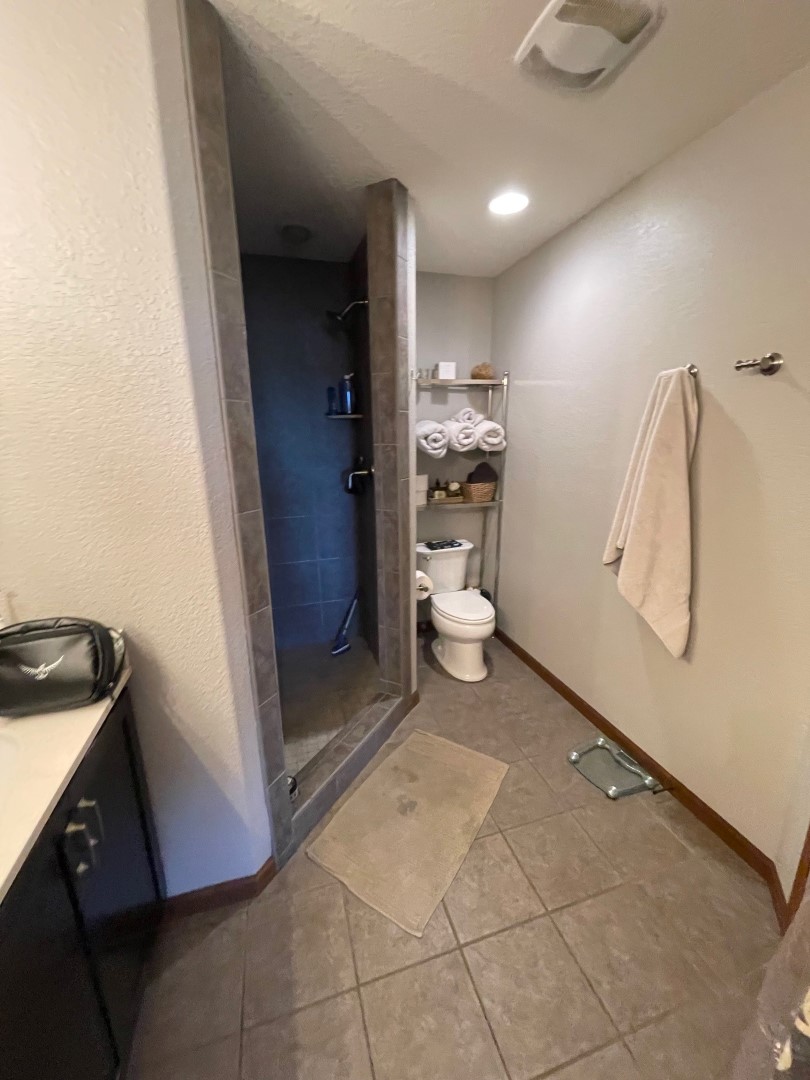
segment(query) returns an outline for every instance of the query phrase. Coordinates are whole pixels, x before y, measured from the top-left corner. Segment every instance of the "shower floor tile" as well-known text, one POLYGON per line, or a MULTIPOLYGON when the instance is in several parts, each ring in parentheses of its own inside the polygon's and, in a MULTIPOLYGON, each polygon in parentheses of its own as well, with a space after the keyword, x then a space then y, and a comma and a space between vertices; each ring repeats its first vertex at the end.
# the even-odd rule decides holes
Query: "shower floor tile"
POLYGON ((379 689, 379 669, 367 645, 361 638, 354 638, 350 651, 338 657, 331 656, 328 645, 320 644, 297 647, 278 651, 278 661, 286 767, 289 774, 296 775, 322 750, 346 729, 347 725, 361 708, 370 702, 379 689))

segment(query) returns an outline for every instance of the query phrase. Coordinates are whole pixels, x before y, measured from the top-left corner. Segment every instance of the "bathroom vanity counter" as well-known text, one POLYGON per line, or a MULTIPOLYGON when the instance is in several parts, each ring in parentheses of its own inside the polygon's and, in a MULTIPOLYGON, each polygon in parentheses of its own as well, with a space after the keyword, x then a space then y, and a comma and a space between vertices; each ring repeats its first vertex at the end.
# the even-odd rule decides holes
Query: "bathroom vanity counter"
POLYGON ((97 703, 77 709, 34 715, 17 719, 0 717, 0 903, 5 896, 72 778, 129 680, 131 670, 125 667, 112 694, 97 703))

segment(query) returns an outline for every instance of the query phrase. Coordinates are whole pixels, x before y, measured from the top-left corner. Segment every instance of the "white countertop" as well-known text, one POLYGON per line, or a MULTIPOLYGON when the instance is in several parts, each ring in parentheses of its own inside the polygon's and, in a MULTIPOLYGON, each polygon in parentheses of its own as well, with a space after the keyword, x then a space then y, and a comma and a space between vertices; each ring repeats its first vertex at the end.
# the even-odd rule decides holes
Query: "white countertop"
POLYGON ((94 704, 80 708, 13 719, 0 716, 0 903, 4 897, 103 723, 129 679, 131 672, 127 666, 120 676, 112 695, 94 704))

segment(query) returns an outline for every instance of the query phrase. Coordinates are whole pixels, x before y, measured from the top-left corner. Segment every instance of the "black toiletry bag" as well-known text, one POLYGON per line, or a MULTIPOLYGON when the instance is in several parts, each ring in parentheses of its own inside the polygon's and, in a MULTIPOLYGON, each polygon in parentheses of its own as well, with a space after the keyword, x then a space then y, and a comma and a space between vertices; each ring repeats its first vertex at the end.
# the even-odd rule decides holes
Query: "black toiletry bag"
POLYGON ((91 620, 64 617, 31 621, 0 628, 0 715, 16 717, 75 708, 98 701, 112 690, 123 662, 123 638, 119 633, 91 620))

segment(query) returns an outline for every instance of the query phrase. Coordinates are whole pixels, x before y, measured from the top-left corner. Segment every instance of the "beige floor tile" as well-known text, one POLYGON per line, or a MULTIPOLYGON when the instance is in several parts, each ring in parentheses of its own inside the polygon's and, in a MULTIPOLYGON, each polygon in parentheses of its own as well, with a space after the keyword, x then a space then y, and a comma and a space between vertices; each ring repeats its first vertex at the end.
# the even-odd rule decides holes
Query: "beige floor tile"
POLYGON ((294 893, 335 884, 336 880, 307 856, 305 849, 299 849, 267 886, 250 904, 250 920, 261 916, 261 907, 281 892, 294 893))
POLYGON ((743 1034, 753 1016, 754 999, 751 995, 731 994, 722 996, 700 998, 675 1011, 663 1019, 626 1038, 627 1043, 644 1080, 696 1080, 726 1080, 740 1045, 743 1034))
POLYGON ((245 975, 244 1026, 253 1026, 355 986, 355 975, 341 885, 335 885, 292 894, 282 892, 251 912, 248 930, 245 975))
POLYGON ((552 791, 534 767, 525 760, 511 764, 491 808, 490 813, 497 826, 502 830, 520 825, 552 815, 560 812, 561 808, 552 791))
POLYGON ((713 982, 733 990, 737 988, 744 977, 756 971, 771 958, 780 940, 776 919, 771 904, 740 885, 739 881, 721 864, 713 865, 704 859, 692 856, 685 862, 650 878, 646 888, 660 903, 664 920, 673 932, 685 938, 688 945, 701 958, 713 982))
POLYGON ((367 981, 452 950, 457 944, 442 904, 437 908, 427 925, 422 938, 418 938, 401 929, 389 919, 355 897, 346 890, 344 896, 354 954, 360 981, 367 981))
POLYGON ((479 702, 472 708, 451 706, 436 710, 435 714, 439 728, 439 734, 450 740, 507 763, 518 761, 523 755, 503 726, 497 720, 481 709, 479 702))
POLYGON ((607 799, 602 803, 582 807, 573 811, 575 817, 606 857, 610 864, 623 879, 628 880, 648 877, 666 869, 690 855, 689 851, 652 810, 652 795, 641 794, 614 802, 607 799))
POLYGON ((136 1064, 129 1068, 126 1075, 126 1080, 239 1080, 240 1060, 240 1032, 221 1040, 178 1054, 174 1054, 158 1063, 140 1067, 136 1064))
POLYGON ((559 802, 567 809, 574 809, 592 804, 604 804, 607 800, 607 796, 578 772, 567 759, 568 752, 587 741, 596 734, 580 740, 573 738, 570 731, 564 730, 548 736, 547 744, 542 753, 530 758, 531 762, 553 790, 559 802))
POLYGON ((498 834, 475 841, 444 899, 445 906, 460 940, 465 942, 508 927, 542 913, 543 907, 503 837, 498 834))
MULTIPOLYGON (((630 1055, 626 1048, 620 1044, 615 1044, 554 1072, 546 1080, 643 1080, 630 1055)), ((668 1076, 661 1074, 656 1080, 671 1080, 668 1076)), ((693 1080, 706 1080, 696 1076, 693 1080)))
POLYGON ((618 885, 622 882, 570 812, 508 830, 503 834, 521 866, 540 895, 546 907, 552 909, 580 901, 618 885))
POLYGON ((702 856, 714 863, 724 865, 729 871, 737 876, 741 884, 757 893, 766 902, 769 896, 768 887, 760 875, 750 867, 726 844, 700 821, 684 806, 668 793, 663 793, 652 800, 652 808, 683 844, 695 854, 702 856))
POLYGON ((386 745, 397 746, 404 742, 415 730, 419 730, 438 735, 439 726, 434 717, 433 710, 426 702, 420 701, 416 708, 410 712, 398 726, 392 735, 388 740, 386 745))
POLYGON ((495 718, 503 719, 526 714, 538 716, 555 707, 556 702, 562 700, 546 683, 536 677, 528 679, 515 679, 507 677, 490 679, 475 684, 475 691, 483 707, 495 718))
POLYGON ((309 1007, 294 1014, 248 1030, 244 1033, 242 1080, 371 1080, 372 1076, 359 999, 356 990, 309 1007))
POLYGON ((570 750, 590 741, 598 735, 596 729, 569 704, 556 696, 553 700, 532 708, 526 708, 507 717, 505 722, 512 738, 527 757, 545 755, 562 742, 570 750))
POLYGON ((143 1064, 160 1060, 223 1039, 239 1030, 243 982, 243 964, 246 936, 246 911, 240 910, 214 925, 197 923, 193 931, 180 933, 169 932, 163 936, 150 963, 133 1051, 134 1059, 143 1064))
POLYGON ((585 979, 550 919, 542 918, 466 947, 464 951, 477 989, 512 1080, 528 1080, 607 1043, 617 1036, 615 1028, 585 979))
POLYGON ((497 826, 488 812, 477 834, 476 838, 480 838, 495 834, 499 831, 497 826))
POLYGON ((494 638, 484 643, 485 661, 487 665, 489 679, 493 679, 506 681, 516 679, 536 680, 538 676, 501 642, 494 638))
POLYGON ((624 1032, 640 1027, 706 991, 705 969, 690 949, 684 935, 664 919, 662 905, 637 882, 623 886, 552 915, 577 960, 620 1030, 624 1032))
POLYGON ((388 976, 361 989, 376 1080, 505 1080, 505 1073, 488 1025, 481 1009, 460 953, 456 952, 388 976))

